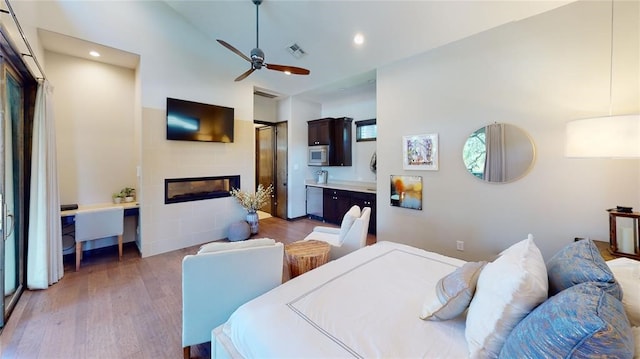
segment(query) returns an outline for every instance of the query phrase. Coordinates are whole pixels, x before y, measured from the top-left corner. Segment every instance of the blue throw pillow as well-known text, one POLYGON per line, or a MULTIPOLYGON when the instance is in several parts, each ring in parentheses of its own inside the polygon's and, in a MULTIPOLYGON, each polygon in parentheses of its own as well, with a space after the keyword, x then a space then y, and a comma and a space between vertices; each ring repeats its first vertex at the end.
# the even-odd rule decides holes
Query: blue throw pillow
POLYGON ((634 341, 632 331, 621 302, 601 289, 594 283, 583 283, 565 290, 545 301, 520 322, 509 335, 500 353, 500 358, 632 358, 634 354, 634 341))
POLYGON ((549 282, 549 296, 552 296, 574 285, 587 282, 594 282, 608 293, 621 300, 623 293, 612 272, 605 262, 593 241, 589 239, 573 242, 562 249, 557 253, 546 263, 549 282))

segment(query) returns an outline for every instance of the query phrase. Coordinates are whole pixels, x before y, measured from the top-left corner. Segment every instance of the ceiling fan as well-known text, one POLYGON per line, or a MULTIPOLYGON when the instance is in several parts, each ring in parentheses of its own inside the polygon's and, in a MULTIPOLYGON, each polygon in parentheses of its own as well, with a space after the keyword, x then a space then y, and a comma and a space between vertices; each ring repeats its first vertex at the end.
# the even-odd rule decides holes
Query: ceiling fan
POLYGON ((298 67, 265 63, 264 60, 264 52, 259 47, 259 15, 258 17, 259 7, 263 0, 251 0, 256 6, 256 47, 251 50, 250 57, 248 57, 233 46, 223 40, 217 39, 219 43, 244 59, 251 63, 251 68, 236 78, 235 81, 240 81, 248 77, 251 73, 264 67, 268 69, 284 72, 288 74, 307 75, 311 72, 306 69, 298 67))

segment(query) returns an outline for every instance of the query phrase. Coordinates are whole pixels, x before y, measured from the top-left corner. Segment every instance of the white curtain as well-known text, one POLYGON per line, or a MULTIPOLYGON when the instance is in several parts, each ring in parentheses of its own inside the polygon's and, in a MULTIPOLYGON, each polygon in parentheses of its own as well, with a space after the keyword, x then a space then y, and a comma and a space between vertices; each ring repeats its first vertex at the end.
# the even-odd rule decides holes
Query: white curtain
POLYGON ((45 289, 51 284, 58 282, 64 273, 62 250, 62 242, 56 147, 55 127, 52 103, 52 97, 53 87, 45 80, 39 80, 34 115, 30 205, 28 239, 27 270, 27 285, 29 289, 45 289))
POLYGON ((506 161, 505 148, 504 128, 503 124, 496 123, 486 126, 485 131, 486 154, 484 174, 484 179, 488 181, 497 182, 502 182, 506 180, 505 161, 506 161))

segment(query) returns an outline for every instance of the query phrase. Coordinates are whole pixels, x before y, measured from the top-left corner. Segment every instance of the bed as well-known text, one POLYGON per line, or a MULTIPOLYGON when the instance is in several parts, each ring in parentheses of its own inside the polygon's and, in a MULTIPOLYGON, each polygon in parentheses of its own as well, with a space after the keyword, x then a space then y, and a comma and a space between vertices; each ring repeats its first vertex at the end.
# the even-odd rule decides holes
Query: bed
MULTIPOLYGON (((528 273, 524 287, 520 278, 512 280, 514 270, 493 264, 484 266, 474 280, 483 291, 474 292, 460 314, 441 320, 421 320, 427 301, 433 301, 434 289, 463 268, 468 262, 394 242, 380 242, 333 261, 281 285, 243 305, 233 313, 227 322, 212 331, 212 358, 444 358, 497 357, 507 350, 518 353, 529 351, 533 357, 554 339, 554 330, 567 331, 566 327, 555 328, 555 323, 547 323, 549 339, 532 329, 541 319, 527 321, 531 311, 544 318, 551 317, 543 310, 556 309, 561 303, 546 305, 548 288, 546 267, 541 256, 521 271, 528 273), (512 297, 529 303, 503 303, 502 297, 512 297), (531 345, 527 332, 533 332, 541 346, 531 345), (504 311, 516 316, 505 322, 504 311), (532 288, 536 295, 525 293, 532 288), (507 286, 512 294, 504 294, 507 286)), ((603 343, 585 340, 583 333, 570 340, 574 350, 578 345, 588 352, 606 344, 608 353, 632 358, 634 348, 633 332, 626 318, 610 320, 607 328, 616 334, 614 338, 607 337, 603 343)), ((592 279, 582 280, 587 288, 577 285, 580 280, 569 278, 573 286, 583 289, 564 301, 603 296, 611 302, 612 319, 620 317, 622 302, 607 292, 612 284, 610 278, 598 278, 606 284, 596 288, 592 279)), ((527 247, 520 246, 519 259, 506 265, 522 266, 523 259, 529 263, 533 241, 530 235, 527 247)), ((561 284, 552 288, 563 294, 570 291, 561 284)), ((584 301, 600 307, 603 300, 584 301)), ((555 344, 561 353, 566 343, 555 344)), ((602 308, 597 307, 592 316, 597 316, 602 308)), ((586 322, 591 316, 581 312, 586 322)), ((497 260, 507 256, 508 248, 497 260)), ((570 255, 566 260, 575 264, 570 255)))

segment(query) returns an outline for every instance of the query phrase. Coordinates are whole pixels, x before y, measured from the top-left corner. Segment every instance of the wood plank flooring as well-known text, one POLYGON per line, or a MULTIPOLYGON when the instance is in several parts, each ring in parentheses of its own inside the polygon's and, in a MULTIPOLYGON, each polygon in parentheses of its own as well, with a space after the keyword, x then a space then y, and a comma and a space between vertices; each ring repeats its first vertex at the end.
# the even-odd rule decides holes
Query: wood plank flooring
MULTIPOLYGON (((54 359, 83 358, 182 358, 181 334, 182 330, 181 261, 185 255, 197 252, 199 245, 142 259, 133 243, 125 245, 122 262, 118 262, 117 246, 85 253, 79 272, 75 272, 73 255, 65 258, 65 274, 61 281, 46 290, 25 291, 0 336, 0 358, 54 359)), ((306 218, 288 221, 273 217, 260 220, 260 232, 253 237, 271 237, 286 244, 302 239, 320 222, 306 218)), ((210 358, 210 343, 194 346, 191 351, 191 358, 210 358)), ((290 277, 286 264, 283 269, 283 277, 286 281, 290 277)), ((370 234, 366 243, 371 244, 377 239, 370 234)))

